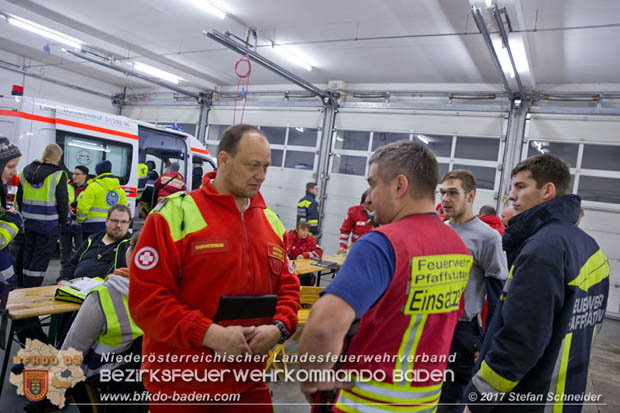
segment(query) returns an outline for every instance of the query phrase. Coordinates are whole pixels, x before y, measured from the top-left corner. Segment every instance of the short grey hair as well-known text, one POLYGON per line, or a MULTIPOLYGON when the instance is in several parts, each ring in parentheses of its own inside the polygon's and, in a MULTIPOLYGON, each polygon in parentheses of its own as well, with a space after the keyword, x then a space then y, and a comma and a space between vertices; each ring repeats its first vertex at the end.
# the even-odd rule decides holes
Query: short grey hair
POLYGON ((390 181, 399 175, 404 175, 407 179, 409 183, 409 190, 414 199, 421 199, 430 198, 434 200, 436 187, 439 179, 439 167, 435 155, 431 150, 421 143, 415 141, 405 140, 401 140, 380 148, 373 153, 369 160, 369 165, 375 163, 379 169, 379 173, 383 180, 390 181))

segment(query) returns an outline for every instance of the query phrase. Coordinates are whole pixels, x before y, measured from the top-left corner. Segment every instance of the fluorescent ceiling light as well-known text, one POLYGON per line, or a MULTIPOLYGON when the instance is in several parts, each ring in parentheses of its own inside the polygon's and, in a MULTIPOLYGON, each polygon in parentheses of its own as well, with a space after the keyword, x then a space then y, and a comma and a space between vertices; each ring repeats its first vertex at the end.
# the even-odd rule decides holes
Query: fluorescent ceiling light
MULTIPOLYGON (((529 67, 524 45, 522 38, 516 34, 509 34, 509 44, 515 64, 516 68, 520 75, 529 73, 529 67)), ((510 78, 514 78, 515 74, 506 48, 504 46, 501 38, 499 35, 495 35, 492 40, 493 46, 498 57, 501 66, 504 72, 510 76, 510 78)))
POLYGON ((425 144, 429 145, 429 141, 427 137, 423 135, 417 134, 419 135, 416 135, 419 140, 425 144))
POLYGON ((168 72, 162 70, 146 64, 139 62, 126 62, 131 65, 132 65, 134 69, 143 73, 148 74, 175 84, 178 84, 180 80, 184 80, 184 79, 168 72))
POLYGON ((19 17, 9 16, 5 16, 8 23, 41 36, 61 43, 76 49, 81 49, 84 42, 72 37, 38 24, 19 17))
POLYGON ((485 3, 487 7, 491 7, 493 4, 493 0, 486 0, 485 3))
POLYGON ((296 130, 299 132, 304 132, 304 128, 300 127, 296 127, 296 130))
POLYGON ((213 15, 221 19, 225 19, 229 13, 225 9, 222 5, 210 0, 193 0, 194 4, 196 5, 204 11, 213 15))
POLYGON ((290 62, 295 64, 303 68, 308 71, 311 71, 314 65, 315 64, 310 63, 311 60, 296 49, 291 46, 287 45, 274 45, 274 50, 281 56, 290 62))

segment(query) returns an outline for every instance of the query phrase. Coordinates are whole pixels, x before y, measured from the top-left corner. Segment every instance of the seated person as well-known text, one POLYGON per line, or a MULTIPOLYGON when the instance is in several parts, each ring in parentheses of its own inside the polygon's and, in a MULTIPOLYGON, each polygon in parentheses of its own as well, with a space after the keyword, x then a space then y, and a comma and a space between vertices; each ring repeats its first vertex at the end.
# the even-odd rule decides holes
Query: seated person
MULTIPOLYGON (((127 298, 129 286, 129 269, 125 266, 117 269, 106 277, 105 283, 90 292, 83 303, 71 328, 62 346, 62 350, 73 348, 84 354, 83 368, 87 379, 72 389, 71 393, 77 403, 90 403, 85 383, 95 387, 101 392, 119 394, 131 394, 145 392, 141 382, 124 383, 123 381, 117 382, 113 380, 102 383, 99 379, 99 370, 132 369, 139 369, 140 363, 125 364, 117 362, 103 363, 102 356, 106 353, 113 353, 117 355, 141 354, 142 331, 133 321, 128 311, 127 298)), ((123 263, 130 262, 139 234, 133 235, 124 254, 123 263)), ((122 411, 129 412, 148 411, 148 405, 135 406, 123 406, 122 411)), ((89 405, 78 405, 81 412, 93 411, 89 405)), ((118 411, 118 407, 107 406, 110 410, 118 411)))
POLYGON ((64 285, 68 281, 75 278, 84 277, 92 278, 97 277, 103 278, 117 268, 126 267, 125 254, 129 246, 130 236, 128 232, 131 221, 131 213, 129 208, 122 204, 116 204, 109 209, 106 221, 106 231, 92 235, 82 243, 69 262, 63 267, 57 280, 59 285, 64 285))
MULTIPOLYGON (((304 258, 321 259, 323 254, 321 247, 319 247, 314 237, 309 236, 310 224, 304 221, 299 221, 295 230, 291 230, 287 232, 287 252, 290 259, 300 259, 304 258)), ((304 274, 299 276, 301 285, 312 285, 314 277, 313 274, 304 274)))

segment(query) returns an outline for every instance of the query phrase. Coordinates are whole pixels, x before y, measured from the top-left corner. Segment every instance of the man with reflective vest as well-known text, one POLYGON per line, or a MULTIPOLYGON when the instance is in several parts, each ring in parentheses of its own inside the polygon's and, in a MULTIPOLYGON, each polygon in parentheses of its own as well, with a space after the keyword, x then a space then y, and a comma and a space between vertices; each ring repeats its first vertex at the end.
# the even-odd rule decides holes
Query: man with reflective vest
MULTIPOLYGON (((147 217, 131 263, 130 271, 129 308, 136 323, 144 330, 143 353, 156 355, 155 360, 148 358, 142 364, 144 384, 150 393, 181 394, 240 394, 239 405, 218 405, 211 410, 221 412, 233 411, 272 412, 270 392, 262 376, 237 380, 233 374, 224 374, 225 370, 254 371, 263 372, 268 350, 285 339, 296 330, 299 304, 299 281, 287 258, 285 229, 275 213, 267 208, 259 190, 271 161, 271 153, 267 139, 257 127, 241 124, 228 128, 221 138, 218 149, 218 171, 207 173, 203 187, 189 193, 179 192, 164 199, 147 217), (269 306, 260 314, 246 314, 230 324, 216 319, 221 298, 225 296, 251 296, 276 295, 275 309, 269 306), (167 369, 189 369, 200 372, 222 372, 221 376, 204 379, 203 373, 187 382, 179 377, 162 382, 156 373, 167 369), (174 354, 180 361, 174 363, 165 359, 168 354, 174 354), (224 354, 233 358, 233 362, 211 356, 224 354)), ((178 406, 150 404, 151 413, 180 411, 178 406)), ((206 407, 186 404, 181 410, 185 412, 203 412, 206 407)), ((266 297, 253 299, 265 302, 266 297)))
POLYGON ((463 310, 463 295, 469 276, 472 260, 468 250, 456 233, 439 219, 433 209, 439 169, 435 156, 426 146, 418 142, 402 140, 380 148, 370 157, 368 201, 375 207, 375 220, 380 226, 367 234, 354 244, 338 274, 313 307, 299 343, 299 357, 309 356, 300 366, 305 370, 323 370, 310 377, 326 377, 325 381, 320 380, 301 382, 301 389, 308 399, 320 403, 331 402, 333 412, 366 413, 404 411, 434 413, 440 396, 454 328, 463 310), (335 364, 333 356, 340 354, 342 349, 345 355, 336 366, 343 371, 330 381, 329 371, 335 364), (355 320, 359 320, 359 327, 353 338, 345 340, 348 332, 355 320), (332 391, 339 388, 337 395, 332 391))
POLYGON ((568 165, 554 155, 546 153, 525 159, 513 168, 511 190, 509 197, 517 214, 510 221, 510 225, 504 232, 503 245, 508 257, 509 275, 500 299, 499 306, 487 331, 474 376, 465 391, 465 399, 477 402, 468 406, 464 411, 481 412, 499 411, 504 412, 580 412, 585 399, 588 368, 593 341, 603 321, 608 299, 610 270, 608 261, 594 239, 576 226, 580 210, 580 197, 570 194, 571 177, 568 165))
POLYGON ((148 178, 148 166, 144 163, 138 163, 138 176, 137 189, 136 200, 138 203, 141 199, 146 187, 148 178))
POLYGON ((92 278, 99 277, 103 278, 117 268, 129 266, 124 260, 131 236, 128 232, 131 222, 131 211, 126 205, 116 204, 109 209, 106 224, 106 231, 89 236, 79 247, 68 262, 62 266, 60 274, 57 280, 57 284, 62 284, 75 278, 86 277, 92 278))
POLYGON ((170 166, 170 171, 165 173, 155 181, 154 186, 155 190, 158 190, 158 203, 164 198, 177 192, 187 190, 182 174, 178 173, 180 166, 178 162, 173 162, 170 166))
POLYGON ((340 229, 339 249, 337 251, 338 255, 344 253, 347 249, 350 234, 351 236, 351 246, 363 235, 370 231, 374 228, 374 209, 372 205, 366 202, 367 196, 367 190, 362 194, 360 204, 353 206, 348 209, 347 214, 340 229))
POLYGON ((82 243, 82 228, 77 222, 77 199, 82 191, 86 189, 89 170, 85 165, 77 165, 72 173, 71 179, 68 183, 68 194, 70 206, 70 225, 61 228, 60 242, 61 262, 61 266, 67 265, 74 251, 78 249, 82 243))
POLYGON ((112 166, 110 160, 104 160, 97 163, 96 168, 96 177, 88 181, 88 187, 82 192, 78 198, 77 213, 77 222, 82 225, 84 239, 93 234, 105 231, 105 223, 109 208, 118 203, 127 205, 126 196, 124 190, 120 188, 120 184, 119 179, 111 175, 111 170, 112 166))
POLYGON ((304 197, 300 199, 297 205, 297 217, 296 222, 303 221, 308 222, 311 226, 310 231, 310 235, 317 236, 319 233, 319 215, 318 204, 316 197, 319 192, 318 185, 314 182, 310 182, 306 184, 306 193, 304 197))
POLYGON ((50 144, 45 147, 41 161, 37 160, 26 166, 20 174, 20 179, 16 201, 25 221, 24 270, 24 287, 36 287, 41 285, 44 279, 50 259, 55 250, 56 243, 59 237, 61 227, 68 225, 69 221, 69 204, 67 184, 68 177, 65 171, 58 166, 63 154, 62 149, 56 144, 50 144))
MULTIPOLYGON (((10 143, 8 139, 4 137, 0 137, 0 203, 0 280, 4 281, 8 284, 11 291, 17 287, 17 276, 13 269, 9 245, 20 231, 22 231, 23 221, 22 216, 12 208, 7 208, 7 191, 6 186, 17 173, 17 168, 21 155, 19 148, 15 145, 10 143)), ((0 287, 0 294, 4 291, 0 287)))
MULTIPOLYGON (((124 266, 116 269, 106 277, 104 283, 90 291, 83 303, 62 345, 62 350, 73 348, 84 354, 83 367, 88 383, 103 389, 107 394, 117 394, 143 390, 141 383, 123 383, 123 381, 107 380, 102 381, 99 375, 102 371, 108 372, 123 367, 127 368, 127 359, 131 360, 131 356, 140 355, 143 332, 135 323, 128 309, 129 269, 124 266)), ((90 403, 84 383, 80 383, 72 389, 71 393, 77 403, 90 403)), ((124 253, 123 262, 129 262, 138 237, 137 232, 127 244, 131 244, 124 253)), ((140 368, 138 363, 134 368, 140 368)), ((123 411, 130 411, 126 407, 123 411)))

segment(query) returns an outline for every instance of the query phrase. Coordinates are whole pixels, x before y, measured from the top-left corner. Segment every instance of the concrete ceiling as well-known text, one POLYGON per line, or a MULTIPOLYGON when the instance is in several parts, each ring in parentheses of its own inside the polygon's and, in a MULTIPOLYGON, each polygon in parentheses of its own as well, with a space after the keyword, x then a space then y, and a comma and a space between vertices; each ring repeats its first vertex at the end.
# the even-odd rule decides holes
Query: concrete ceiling
MULTIPOLYGON (((236 85, 238 81, 232 69, 239 56, 202 35, 203 30, 229 31, 245 39, 248 26, 255 27, 259 33, 258 52, 312 83, 325 84, 332 79, 351 83, 463 84, 484 85, 502 85, 483 40, 471 16, 471 3, 466 0, 345 0, 332 1, 264 0, 258 1, 220 0, 234 16, 221 20, 202 11, 190 0, 108 0, 104 2, 65 0, 0 0, 0 11, 22 17, 75 37, 103 53, 146 63, 185 78, 179 86, 195 90, 236 85), (269 45, 270 41, 292 45, 312 59, 315 66, 310 72, 284 61, 269 45)), ((506 5, 514 30, 525 36, 532 77, 531 85, 544 84, 620 83, 620 55, 617 51, 620 37, 620 3, 616 0, 516 0, 498 1, 499 7, 506 5)), ((61 64, 66 68, 118 86, 148 87, 148 83, 75 58, 61 51, 62 46, 0 21, 0 49, 34 59, 38 65, 61 64), (41 51, 46 44, 51 49, 49 54, 41 51)), ((284 79, 255 64, 250 79, 252 85, 282 84, 284 79)))

